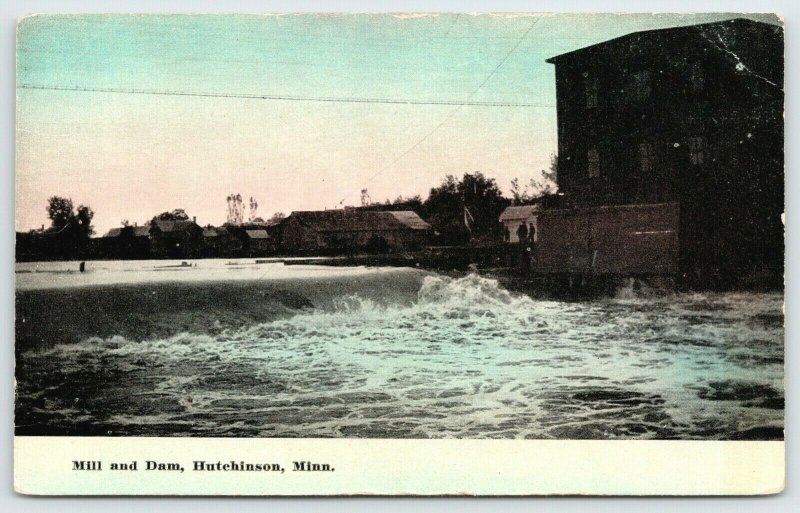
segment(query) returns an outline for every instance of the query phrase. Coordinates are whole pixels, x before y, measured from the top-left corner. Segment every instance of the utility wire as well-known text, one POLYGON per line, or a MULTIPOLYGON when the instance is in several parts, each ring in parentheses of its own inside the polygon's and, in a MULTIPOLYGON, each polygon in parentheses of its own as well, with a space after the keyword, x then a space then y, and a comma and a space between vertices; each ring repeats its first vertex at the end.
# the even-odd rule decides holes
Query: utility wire
POLYGON ((352 97, 299 96, 251 93, 231 93, 145 89, 68 86, 53 86, 30 84, 18 84, 17 89, 44 90, 125 94, 223 98, 272 100, 287 101, 382 104, 417 105, 469 106, 490 107, 518 107, 549 108, 553 105, 522 102, 479 101, 471 101, 472 93, 466 101, 452 100, 423 100, 384 98, 352 97))
MULTIPOLYGON (((497 65, 480 84, 467 98, 466 102, 457 105, 443 120, 405 151, 387 165, 382 168, 366 180, 365 185, 367 185, 378 176, 389 169, 419 146, 432 135, 456 114, 464 104, 468 104, 472 98, 497 72, 517 49, 541 18, 539 15, 532 23, 523 35, 517 40, 515 44, 497 65)), ((340 207, 352 194, 343 198, 339 203, 340 207)))

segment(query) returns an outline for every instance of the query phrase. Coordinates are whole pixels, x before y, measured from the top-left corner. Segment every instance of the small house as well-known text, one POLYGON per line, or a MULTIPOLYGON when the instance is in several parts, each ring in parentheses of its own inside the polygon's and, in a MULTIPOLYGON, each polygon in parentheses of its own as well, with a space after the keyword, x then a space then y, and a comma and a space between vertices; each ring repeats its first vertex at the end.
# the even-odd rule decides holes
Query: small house
POLYGON ((151 251, 152 255, 157 258, 185 258, 197 256, 201 249, 203 229, 193 220, 156 220, 150 223, 151 251))
POLYGON ((242 248, 242 242, 238 237, 225 227, 215 227, 210 225, 203 228, 201 235, 201 246, 202 244, 201 255, 208 257, 222 257, 239 256, 242 248))
POLYGON ((264 256, 275 251, 276 247, 273 239, 269 234, 266 229, 246 229, 244 232, 244 244, 243 248, 246 255, 251 257, 258 256, 264 256))
POLYGON ((149 230, 150 226, 147 225, 143 226, 125 226, 111 229, 100 239, 98 251, 104 256, 109 258, 130 259, 141 259, 146 258, 150 255, 151 243, 149 230))
POLYGON ((503 225, 503 236, 504 242, 513 244, 526 243, 532 243, 538 241, 538 216, 541 210, 540 205, 527 205, 525 206, 511 206, 506 208, 502 213, 499 220, 503 225))

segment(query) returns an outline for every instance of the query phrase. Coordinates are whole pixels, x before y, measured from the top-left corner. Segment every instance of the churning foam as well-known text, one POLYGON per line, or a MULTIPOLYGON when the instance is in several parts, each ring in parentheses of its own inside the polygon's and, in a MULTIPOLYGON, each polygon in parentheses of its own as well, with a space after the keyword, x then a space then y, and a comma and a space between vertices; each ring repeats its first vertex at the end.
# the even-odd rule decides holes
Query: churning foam
POLYGON ((78 420, 104 432, 123 434, 171 434, 229 436, 636 438, 714 438, 778 432, 782 426, 783 332, 780 294, 680 294, 643 298, 630 293, 625 297, 582 302, 539 301, 507 291, 495 281, 474 274, 459 279, 426 275, 412 304, 395 304, 353 294, 336 299, 330 306, 259 324, 207 334, 183 333, 169 338, 134 341, 120 337, 94 338, 75 344, 60 344, 47 351, 23 353, 21 360, 28 382, 20 386, 27 395, 18 406, 18 421, 45 423, 55 433, 78 420))

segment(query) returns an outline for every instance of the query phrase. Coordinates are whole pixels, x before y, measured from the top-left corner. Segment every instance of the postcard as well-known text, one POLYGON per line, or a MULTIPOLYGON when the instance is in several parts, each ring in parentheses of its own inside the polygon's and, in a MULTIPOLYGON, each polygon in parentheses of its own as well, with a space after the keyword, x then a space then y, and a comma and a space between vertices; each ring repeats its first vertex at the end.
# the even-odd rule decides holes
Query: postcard
POLYGON ((16 87, 15 489, 33 495, 751 495, 779 493, 784 487, 784 22, 775 14, 421 14, 29 15, 18 20, 16 87))

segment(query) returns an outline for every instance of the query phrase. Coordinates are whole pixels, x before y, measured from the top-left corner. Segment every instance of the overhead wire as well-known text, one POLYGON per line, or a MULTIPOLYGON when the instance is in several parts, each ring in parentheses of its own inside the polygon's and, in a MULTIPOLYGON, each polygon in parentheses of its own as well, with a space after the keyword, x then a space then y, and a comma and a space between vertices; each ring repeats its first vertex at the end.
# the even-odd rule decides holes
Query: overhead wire
MULTIPOLYGON (((418 147, 437 131, 446 123, 461 109, 463 105, 457 105, 441 122, 436 125, 421 138, 389 163, 367 179, 364 185, 368 185, 370 183, 381 174, 389 169, 418 147)), ((541 18, 541 16, 537 16, 522 36, 518 38, 515 44, 505 55, 487 76, 467 97, 467 102, 471 101, 472 97, 481 89, 485 86, 488 82, 507 61, 529 34, 541 18)), ((348 194, 337 205, 342 206, 346 200, 350 198, 354 194, 348 194)))
POLYGON ((491 107, 529 107, 533 108, 546 107, 553 107, 550 105, 527 102, 515 102, 456 100, 419 99, 357 97, 313 96, 286 95, 262 93, 236 93, 170 90, 126 88, 45 85, 33 84, 17 84, 18 89, 108 93, 119 94, 132 94, 166 96, 176 96, 222 98, 316 102, 415 105, 468 106, 491 107))

